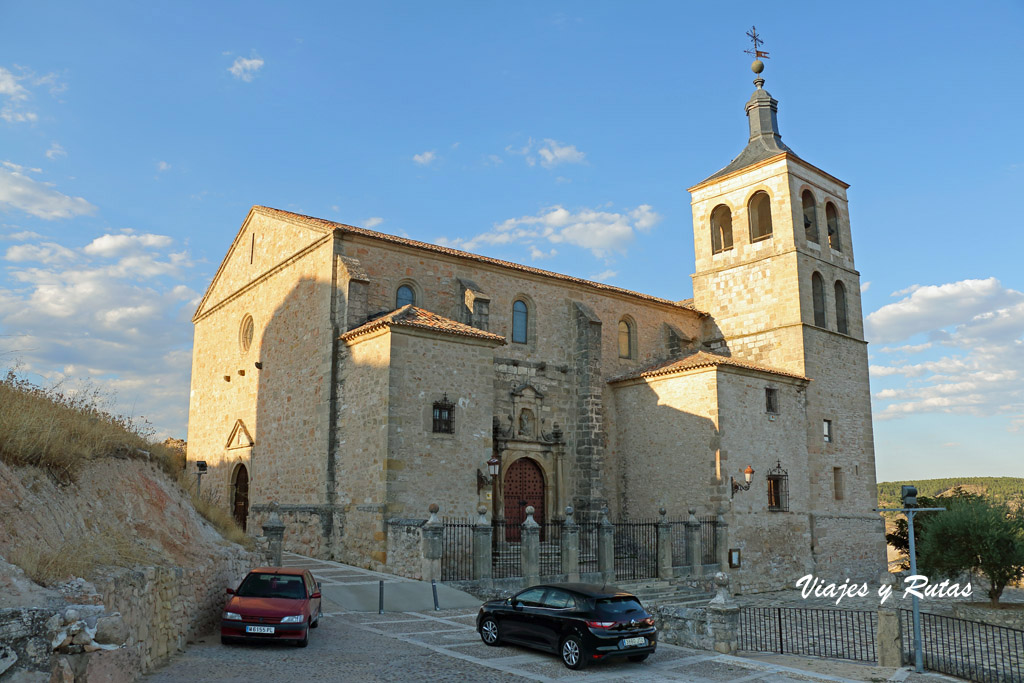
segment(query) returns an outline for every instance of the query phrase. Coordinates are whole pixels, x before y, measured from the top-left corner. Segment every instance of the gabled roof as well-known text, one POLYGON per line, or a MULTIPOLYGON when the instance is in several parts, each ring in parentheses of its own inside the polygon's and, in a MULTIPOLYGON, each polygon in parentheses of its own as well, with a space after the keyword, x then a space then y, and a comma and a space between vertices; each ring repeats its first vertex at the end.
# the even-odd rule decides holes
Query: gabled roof
POLYGON ((358 227, 264 206, 257 205, 252 207, 252 211, 288 220, 298 221, 321 231, 337 231, 342 233, 356 235, 471 260, 513 270, 583 285, 592 288, 692 311, 701 315, 708 315, 692 306, 692 299, 681 301, 674 301, 621 288, 502 260, 483 256, 442 246, 400 237, 358 227))
POLYGON ((488 332, 450 319, 412 305, 408 304, 392 312, 368 322, 341 335, 340 340, 349 341, 355 338, 382 328, 394 326, 416 328, 460 336, 470 337, 505 344, 506 340, 503 336, 488 332))
POLYGON ((689 370, 707 367, 728 366, 772 374, 801 380, 810 381, 807 377, 778 369, 704 351, 699 351, 681 359, 663 361, 608 380, 608 384, 632 379, 655 377, 689 370))

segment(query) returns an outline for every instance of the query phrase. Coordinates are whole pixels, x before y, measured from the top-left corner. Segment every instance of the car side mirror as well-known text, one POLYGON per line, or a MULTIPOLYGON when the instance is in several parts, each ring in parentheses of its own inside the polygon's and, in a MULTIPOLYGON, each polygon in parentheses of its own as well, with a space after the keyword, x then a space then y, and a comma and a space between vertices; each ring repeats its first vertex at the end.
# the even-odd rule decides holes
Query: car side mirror
POLYGON ((317 591, 310 595, 310 599, 317 599, 321 598, 321 591, 317 591))
POLYGON ((519 601, 515 600, 512 600, 512 606, 514 610, 521 610, 523 607, 523 603, 519 601))
POLYGON ((232 588, 228 587, 226 590, 226 594, 230 595, 234 595, 235 594, 235 590, 232 588))

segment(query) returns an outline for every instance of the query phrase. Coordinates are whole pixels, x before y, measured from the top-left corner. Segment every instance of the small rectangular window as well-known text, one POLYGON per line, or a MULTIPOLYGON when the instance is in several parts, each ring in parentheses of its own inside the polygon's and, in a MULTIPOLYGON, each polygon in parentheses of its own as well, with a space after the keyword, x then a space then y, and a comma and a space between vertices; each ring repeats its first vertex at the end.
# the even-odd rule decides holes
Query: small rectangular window
POLYGON ((842 468, 838 467, 833 467, 834 491, 834 500, 843 500, 844 496, 844 478, 842 468))
POLYGON ((834 442, 834 436, 832 422, 831 420, 825 419, 823 422, 823 432, 824 442, 829 443, 834 442))
POLYGON ((433 407, 433 433, 454 433, 453 416, 454 405, 447 398, 446 393, 441 401, 434 402, 433 407))
POLYGON ((778 414, 779 411, 778 406, 778 392, 776 388, 767 387, 765 388, 766 412, 770 414, 778 414))

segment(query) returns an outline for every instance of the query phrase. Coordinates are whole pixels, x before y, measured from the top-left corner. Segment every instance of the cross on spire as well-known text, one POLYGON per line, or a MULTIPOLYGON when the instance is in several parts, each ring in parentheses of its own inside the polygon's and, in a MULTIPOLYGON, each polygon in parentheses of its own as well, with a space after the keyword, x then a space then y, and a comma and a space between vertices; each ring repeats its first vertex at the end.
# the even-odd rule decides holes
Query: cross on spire
POLYGON ((752 26, 752 29, 745 34, 751 39, 754 46, 754 50, 744 50, 744 52, 753 56, 757 59, 769 59, 769 52, 758 49, 764 42, 756 32, 756 26, 752 26))

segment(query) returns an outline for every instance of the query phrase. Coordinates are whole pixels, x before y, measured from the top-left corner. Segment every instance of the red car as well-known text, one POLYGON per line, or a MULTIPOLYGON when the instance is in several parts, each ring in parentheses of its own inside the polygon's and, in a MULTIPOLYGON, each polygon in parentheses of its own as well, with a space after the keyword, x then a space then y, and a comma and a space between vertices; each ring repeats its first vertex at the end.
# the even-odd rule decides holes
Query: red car
POLYGON ((317 627, 321 613, 321 594, 319 585, 308 570, 295 568, 266 567, 253 569, 236 589, 227 588, 227 594, 232 595, 224 609, 221 625, 221 642, 227 644, 243 639, 260 640, 292 640, 300 647, 308 646, 308 629, 317 627))

